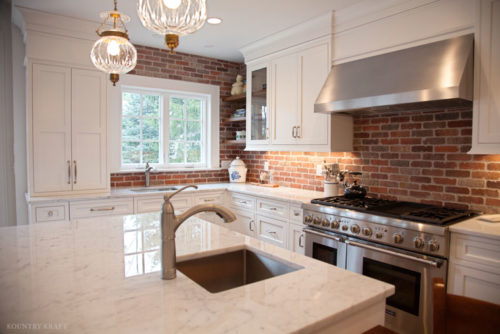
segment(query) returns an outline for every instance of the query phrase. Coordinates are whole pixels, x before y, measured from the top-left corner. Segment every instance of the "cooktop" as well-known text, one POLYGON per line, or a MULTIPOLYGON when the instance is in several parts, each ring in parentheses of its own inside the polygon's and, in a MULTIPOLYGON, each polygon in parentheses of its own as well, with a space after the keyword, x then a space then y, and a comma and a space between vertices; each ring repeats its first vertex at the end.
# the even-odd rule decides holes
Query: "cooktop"
POLYGON ((347 198, 343 196, 335 196, 317 199, 313 199, 310 203, 348 209, 396 218, 438 225, 444 225, 456 222, 478 215, 475 211, 455 209, 426 204, 400 201, 381 199, 368 197, 362 198, 347 198))

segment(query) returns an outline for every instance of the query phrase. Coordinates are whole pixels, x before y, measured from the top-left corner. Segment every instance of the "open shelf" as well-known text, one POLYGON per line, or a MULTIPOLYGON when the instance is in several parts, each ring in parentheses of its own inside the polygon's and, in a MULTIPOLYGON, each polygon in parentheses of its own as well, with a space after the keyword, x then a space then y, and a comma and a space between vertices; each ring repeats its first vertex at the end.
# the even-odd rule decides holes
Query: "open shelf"
POLYGON ((262 89, 262 90, 253 91, 251 96, 260 97, 266 96, 267 91, 266 89, 262 89))
POLYGON ((225 119, 225 122, 239 122, 246 121, 246 117, 232 117, 234 118, 229 118, 225 119))
POLYGON ((222 100, 225 102, 242 102, 246 100, 246 93, 241 94, 237 95, 223 97, 222 100))
POLYGON ((240 139, 242 140, 226 140, 225 139, 224 144, 246 144, 246 140, 244 139, 240 139))

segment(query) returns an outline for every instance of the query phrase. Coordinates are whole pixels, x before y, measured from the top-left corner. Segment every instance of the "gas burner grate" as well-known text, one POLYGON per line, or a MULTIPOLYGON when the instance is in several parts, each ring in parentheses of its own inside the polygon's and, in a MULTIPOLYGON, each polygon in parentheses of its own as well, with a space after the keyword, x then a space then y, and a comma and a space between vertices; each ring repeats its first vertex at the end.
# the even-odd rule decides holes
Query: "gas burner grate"
POLYGON ((368 198, 370 197, 356 199, 348 198, 341 196, 335 196, 331 197, 316 199, 312 199, 311 203, 324 205, 337 207, 349 209, 353 209, 361 211, 377 209, 390 207, 399 204, 395 201, 373 198, 368 198))
POLYGON ((425 208, 420 210, 410 211, 401 215, 401 218, 414 220, 428 223, 437 224, 441 225, 459 218, 470 216, 470 212, 462 210, 458 210, 445 208, 433 207, 425 208))

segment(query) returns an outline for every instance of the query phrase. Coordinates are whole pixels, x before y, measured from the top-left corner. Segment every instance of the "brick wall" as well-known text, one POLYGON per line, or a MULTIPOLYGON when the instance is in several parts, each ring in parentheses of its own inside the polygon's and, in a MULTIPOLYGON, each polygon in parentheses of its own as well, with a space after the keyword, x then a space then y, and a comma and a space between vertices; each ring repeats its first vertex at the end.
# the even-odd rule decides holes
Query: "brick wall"
MULTIPOLYGON (((244 64, 187 54, 179 53, 171 54, 166 50, 136 45, 138 56, 137 66, 130 74, 186 81, 216 85, 220 87, 220 93, 221 97, 230 95, 231 88, 238 74, 245 76, 246 70, 244 64)), ((228 182, 227 170, 217 170, 219 171, 167 172, 155 173, 151 175, 151 184, 155 185, 168 184, 215 182, 228 182)), ((220 106, 220 160, 232 160, 241 152, 241 146, 224 144, 225 139, 235 139, 235 131, 244 129, 244 123, 230 122, 224 122, 224 119, 228 118, 234 109, 241 107, 241 104, 221 101, 220 106)), ((111 187, 144 186, 144 173, 111 173, 111 187)))
POLYGON ((268 152, 248 152, 241 154, 249 169, 248 178, 255 183, 258 179, 258 171, 263 169, 264 161, 269 161, 275 183, 285 186, 304 189, 323 191, 323 178, 316 175, 316 165, 325 161, 339 163, 342 169, 363 172, 362 183, 368 187, 370 196, 435 204, 459 208, 469 208, 486 212, 500 212, 500 155, 471 155, 467 154, 471 146, 472 122, 472 111, 465 109, 456 109, 443 111, 403 113, 389 115, 359 116, 354 117, 354 153, 268 152))

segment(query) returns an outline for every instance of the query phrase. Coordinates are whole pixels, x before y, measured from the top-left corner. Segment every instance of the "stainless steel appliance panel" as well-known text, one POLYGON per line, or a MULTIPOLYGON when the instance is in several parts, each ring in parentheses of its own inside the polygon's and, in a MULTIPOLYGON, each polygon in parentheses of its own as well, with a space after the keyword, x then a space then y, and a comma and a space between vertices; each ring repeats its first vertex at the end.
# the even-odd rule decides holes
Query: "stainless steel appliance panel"
POLYGON ((304 228, 305 236, 305 255, 336 266, 345 269, 346 267, 346 247, 345 240, 342 236, 332 233, 327 233, 309 228, 304 228))

